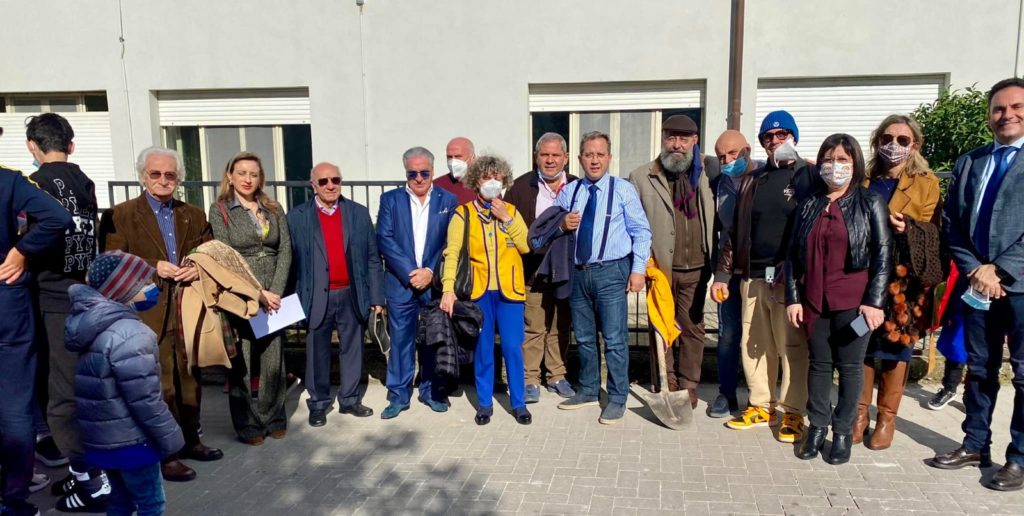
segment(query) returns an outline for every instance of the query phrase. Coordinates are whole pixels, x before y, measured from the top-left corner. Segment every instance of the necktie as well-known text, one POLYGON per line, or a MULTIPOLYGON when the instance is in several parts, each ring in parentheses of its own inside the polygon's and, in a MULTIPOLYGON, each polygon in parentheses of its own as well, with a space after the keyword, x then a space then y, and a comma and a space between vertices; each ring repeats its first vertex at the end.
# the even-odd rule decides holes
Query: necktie
POLYGON ((976 248, 983 257, 987 257, 989 252, 989 235, 991 227, 992 211, 1000 186, 1009 168, 1006 157, 1010 150, 1016 150, 1012 147, 1006 145, 992 153, 993 165, 993 170, 983 192, 982 198, 974 231, 974 240, 976 248))
POLYGON ((590 184, 588 187, 589 194, 577 233, 576 261, 581 264, 587 264, 592 254, 594 224, 597 202, 597 184, 590 184))

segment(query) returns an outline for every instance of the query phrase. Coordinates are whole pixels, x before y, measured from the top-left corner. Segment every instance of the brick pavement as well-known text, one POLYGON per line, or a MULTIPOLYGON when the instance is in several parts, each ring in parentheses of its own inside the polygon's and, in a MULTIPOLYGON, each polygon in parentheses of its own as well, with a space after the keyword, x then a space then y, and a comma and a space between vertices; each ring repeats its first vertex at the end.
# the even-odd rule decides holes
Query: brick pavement
MULTIPOLYGON (((374 381, 369 387, 364 401, 378 413, 362 420, 333 412, 324 428, 313 429, 306 424, 307 411, 296 393, 289 400, 291 430, 285 439, 250 448, 233 440, 225 395, 216 387, 206 388, 203 419, 206 444, 223 448, 226 459, 211 463, 191 463, 199 473, 198 481, 180 484, 166 483, 169 515, 471 514, 870 514, 903 512, 946 514, 1024 514, 1024 492, 998 493, 981 487, 980 478, 991 476, 997 469, 942 471, 925 466, 921 460, 958 445, 963 407, 959 399, 939 413, 922 406, 935 388, 911 385, 901 407, 897 436, 891 449, 877 453, 857 445, 850 464, 834 467, 821 460, 801 461, 794 457, 792 445, 779 444, 765 428, 739 432, 723 428, 723 421, 704 416, 705 403, 717 393, 714 385, 700 387, 701 403, 692 429, 676 432, 655 424, 641 402, 632 396, 624 423, 612 427, 597 424, 598 409, 556 410, 557 398, 545 392, 540 403, 532 406, 534 425, 524 427, 499 408, 490 425, 478 428, 473 422, 472 396, 454 397, 451 411, 438 415, 418 403, 395 420, 381 421, 377 415, 385 404, 385 388, 374 381)), ((994 460, 1000 465, 1007 440, 1012 390, 1004 387, 995 415, 994 460)), ((52 515, 53 498, 40 492, 32 499, 52 515)), ((56 480, 61 471, 47 470, 56 480)))

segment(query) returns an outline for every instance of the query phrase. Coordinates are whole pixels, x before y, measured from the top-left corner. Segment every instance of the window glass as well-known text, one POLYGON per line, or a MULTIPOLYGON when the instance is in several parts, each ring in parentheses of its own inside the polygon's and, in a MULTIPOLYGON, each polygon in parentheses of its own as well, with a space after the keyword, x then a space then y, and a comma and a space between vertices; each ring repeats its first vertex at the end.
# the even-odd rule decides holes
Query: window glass
MULTIPOLYGON (((282 125, 285 172, 285 179, 291 181, 308 181, 310 172, 313 165, 312 160, 311 130, 309 125, 282 125)), ((308 200, 312 193, 311 188, 289 188, 287 201, 290 208, 308 200)))
POLYGON ((96 94, 92 95, 85 95, 84 100, 85 110, 88 112, 102 112, 109 111, 106 94, 96 94))
POLYGON ((6 112, 6 98, 1 96, 0 97, 0 113, 6 112))
POLYGON ((35 97, 14 97, 11 101, 13 112, 20 113, 39 113, 43 111, 42 104, 42 99, 35 97))
POLYGON ((274 149, 273 128, 269 126, 244 127, 245 135, 245 143, 246 151, 256 154, 260 159, 264 172, 267 181, 272 181, 278 178, 274 156, 274 149))
POLYGON ((636 168, 649 162, 653 157, 651 153, 652 143, 651 126, 653 112, 620 112, 619 135, 619 170, 621 175, 627 174, 636 168))
POLYGON ((610 113, 606 112, 600 112, 596 113, 582 113, 579 115, 580 119, 580 137, 589 132, 598 131, 606 134, 610 134, 610 113))
POLYGON ((53 98, 49 100, 49 112, 59 113, 66 112, 76 112, 78 105, 77 98, 61 97, 59 98, 53 98))
POLYGON ((239 127, 207 127, 205 131, 206 138, 207 168, 210 181, 218 181, 222 179, 225 167, 229 160, 241 150, 239 127))
POLYGON ((532 114, 532 135, 530 152, 532 156, 536 143, 542 135, 549 132, 553 132, 561 135, 568 143, 570 139, 570 113, 566 112, 538 112, 532 114))

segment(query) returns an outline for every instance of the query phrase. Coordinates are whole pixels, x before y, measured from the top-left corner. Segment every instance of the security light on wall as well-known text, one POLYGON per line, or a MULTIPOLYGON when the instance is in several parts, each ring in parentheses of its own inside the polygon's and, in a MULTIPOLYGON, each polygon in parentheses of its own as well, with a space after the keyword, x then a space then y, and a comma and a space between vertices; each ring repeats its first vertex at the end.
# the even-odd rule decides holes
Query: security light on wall
POLYGON ((365 0, 356 0, 356 5, 361 7, 365 4, 365 0))

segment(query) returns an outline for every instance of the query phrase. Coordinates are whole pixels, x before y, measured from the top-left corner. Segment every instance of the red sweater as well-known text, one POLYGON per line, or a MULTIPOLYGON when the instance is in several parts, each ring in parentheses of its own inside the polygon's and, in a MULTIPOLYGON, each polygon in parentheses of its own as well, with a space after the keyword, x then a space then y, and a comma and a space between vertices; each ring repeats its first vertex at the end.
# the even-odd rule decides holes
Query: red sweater
POLYGON ((339 206, 330 217, 318 209, 321 230, 327 252, 329 276, 329 290, 335 290, 349 286, 350 282, 344 246, 343 226, 341 216, 341 211, 339 206))

